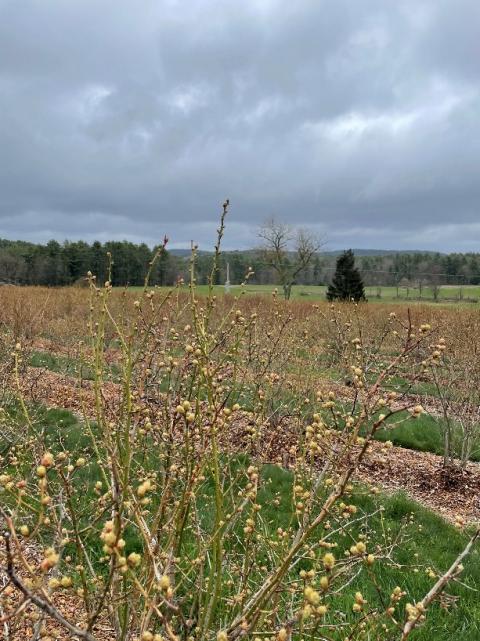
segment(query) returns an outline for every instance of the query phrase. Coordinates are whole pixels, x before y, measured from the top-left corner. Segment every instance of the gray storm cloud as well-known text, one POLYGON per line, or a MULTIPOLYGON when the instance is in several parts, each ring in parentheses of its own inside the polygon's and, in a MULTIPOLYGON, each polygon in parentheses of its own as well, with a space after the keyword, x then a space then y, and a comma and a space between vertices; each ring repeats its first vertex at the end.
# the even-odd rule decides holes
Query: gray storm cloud
POLYGON ((227 195, 233 203, 226 245, 234 249, 255 244, 255 227, 270 215, 325 233, 330 247, 423 248, 445 250, 478 250, 480 235, 480 182, 477 175, 480 158, 480 4, 475 0, 446 0, 387 2, 383 0, 298 0, 294 4, 275 0, 242 1, 94 0, 0 1, 0 237, 38 240, 123 238, 154 243, 166 232, 177 245, 186 245, 192 236, 204 246, 211 242, 220 202, 227 195))

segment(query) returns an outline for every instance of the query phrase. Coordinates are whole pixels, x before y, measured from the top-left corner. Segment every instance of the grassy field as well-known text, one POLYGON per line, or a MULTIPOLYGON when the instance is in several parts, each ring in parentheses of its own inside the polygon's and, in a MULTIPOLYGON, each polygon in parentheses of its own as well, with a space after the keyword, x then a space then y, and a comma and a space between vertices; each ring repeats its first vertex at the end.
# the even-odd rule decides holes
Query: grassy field
MULTIPOLYGON (((368 301, 374 303, 380 303, 411 304, 415 303, 432 304, 451 304, 469 306, 473 306, 480 301, 480 286, 463 286, 465 287, 449 286, 441 287, 438 293, 438 300, 435 301, 433 289, 425 286, 420 294, 418 289, 412 288, 399 288, 384 286, 380 287, 374 286, 366 286, 365 291, 368 301)), ((291 298, 295 300, 309 300, 314 301, 326 299, 327 286, 313 286, 293 285, 291 298)), ((276 288, 281 298, 282 294, 281 287, 273 285, 264 285, 248 284, 245 288, 246 295, 271 295, 276 288)), ((233 296, 241 293, 241 286, 232 284, 229 291, 233 296)), ((200 285, 195 289, 199 295, 206 295, 208 291, 207 285, 200 285)), ((225 286, 218 285, 214 287, 215 295, 225 295, 225 286)), ((168 292, 170 288, 159 288, 168 292)), ((183 290, 188 291, 188 287, 184 286, 183 290)), ((133 287, 133 291, 142 289, 133 287)))

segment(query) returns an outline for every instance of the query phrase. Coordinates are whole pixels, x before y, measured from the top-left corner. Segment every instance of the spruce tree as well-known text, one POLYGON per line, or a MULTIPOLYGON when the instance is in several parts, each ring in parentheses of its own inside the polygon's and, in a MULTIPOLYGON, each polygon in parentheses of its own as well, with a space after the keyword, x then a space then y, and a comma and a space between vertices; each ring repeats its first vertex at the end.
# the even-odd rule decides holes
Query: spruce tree
POLYGON ((327 298, 329 301, 336 300, 344 300, 342 301, 352 300, 356 301, 365 300, 365 295, 363 282, 359 272, 355 267, 355 258, 352 249, 346 251, 338 257, 336 264, 336 270, 331 283, 328 288, 327 293, 327 298))

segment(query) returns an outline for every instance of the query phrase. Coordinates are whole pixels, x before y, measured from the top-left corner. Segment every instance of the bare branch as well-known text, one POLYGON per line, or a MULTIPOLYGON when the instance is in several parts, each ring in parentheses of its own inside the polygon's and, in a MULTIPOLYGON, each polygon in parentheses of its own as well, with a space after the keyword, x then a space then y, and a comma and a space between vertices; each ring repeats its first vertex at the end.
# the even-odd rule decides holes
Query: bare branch
POLYGON ((480 538, 480 526, 469 541, 463 550, 455 560, 445 574, 442 575, 423 599, 415 605, 418 615, 407 620, 403 628, 402 641, 404 641, 418 624, 426 609, 432 602, 442 591, 449 582, 459 573, 461 563, 465 557, 469 554, 476 541, 480 538))
POLYGON ((67 620, 63 616, 54 606, 36 595, 27 587, 17 575, 15 571, 14 566, 10 540, 10 532, 4 534, 7 562, 7 574, 12 583, 24 596, 27 599, 42 611, 54 619, 69 631, 69 632, 77 637, 86 641, 96 641, 95 637, 91 635, 88 631, 82 629, 72 624, 67 620))

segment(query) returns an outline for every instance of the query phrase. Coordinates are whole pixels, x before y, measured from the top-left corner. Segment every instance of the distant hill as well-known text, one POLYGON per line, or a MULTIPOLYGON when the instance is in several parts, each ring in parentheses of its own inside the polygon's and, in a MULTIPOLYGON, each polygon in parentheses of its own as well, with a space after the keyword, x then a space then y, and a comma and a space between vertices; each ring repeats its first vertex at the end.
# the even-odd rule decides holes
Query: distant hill
MULTIPOLYGON (((352 248, 352 250, 356 256, 380 256, 400 254, 426 254, 428 255, 443 254, 442 252, 438 252, 418 249, 414 250, 394 250, 374 249, 370 249, 352 248)), ((345 250, 333 250, 327 251, 319 252, 323 255, 327 255, 334 256, 340 255, 345 250)))
MULTIPOLYGON (((191 254, 191 249, 187 248, 178 248, 176 249, 170 249, 168 250, 171 255, 181 257, 189 257, 191 254)), ((213 253, 214 252, 202 250, 197 250, 197 254, 202 255, 208 255, 213 253)))

